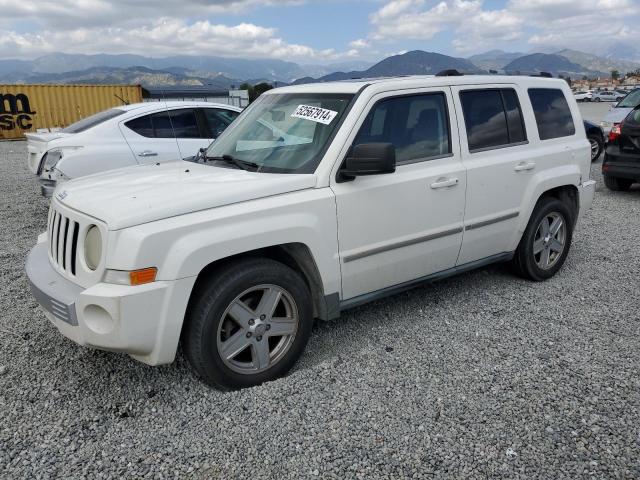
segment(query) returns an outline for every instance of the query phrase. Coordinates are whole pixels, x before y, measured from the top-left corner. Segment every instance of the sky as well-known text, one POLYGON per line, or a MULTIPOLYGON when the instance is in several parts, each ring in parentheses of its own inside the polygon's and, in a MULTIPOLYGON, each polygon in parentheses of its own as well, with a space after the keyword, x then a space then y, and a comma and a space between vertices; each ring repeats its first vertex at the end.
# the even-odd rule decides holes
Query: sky
POLYGON ((215 55, 244 58, 274 58, 305 63, 327 63, 358 60, 372 61, 397 53, 417 49, 464 57, 492 49, 523 52, 556 50, 566 48, 598 53, 611 43, 619 42, 640 46, 640 0, 262 0, 0 0, 0 58, 31 58, 51 52, 80 53, 129 53, 160 57, 180 54, 197 55, 215 55))

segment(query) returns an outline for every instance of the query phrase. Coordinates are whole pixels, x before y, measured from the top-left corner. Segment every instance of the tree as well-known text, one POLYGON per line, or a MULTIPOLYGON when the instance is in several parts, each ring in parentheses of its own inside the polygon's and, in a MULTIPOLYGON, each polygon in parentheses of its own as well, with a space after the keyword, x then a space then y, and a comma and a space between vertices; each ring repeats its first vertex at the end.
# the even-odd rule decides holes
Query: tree
POLYGON ((620 72, 617 70, 612 70, 611 73, 611 79, 615 81, 620 79, 620 72))
POLYGON ((250 85, 250 84, 246 82, 240 85, 240 89, 248 91, 249 101, 252 102, 257 98, 263 93, 273 88, 273 86, 265 82, 260 83, 254 86, 250 85))

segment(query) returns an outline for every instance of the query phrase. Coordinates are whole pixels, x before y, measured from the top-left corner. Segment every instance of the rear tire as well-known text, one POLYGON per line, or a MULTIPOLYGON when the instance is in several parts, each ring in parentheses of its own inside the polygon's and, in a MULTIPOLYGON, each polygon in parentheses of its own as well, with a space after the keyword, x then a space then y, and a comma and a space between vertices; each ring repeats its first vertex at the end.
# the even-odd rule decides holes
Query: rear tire
POLYGON ((564 202, 552 197, 543 197, 538 202, 534 210, 512 261, 513 267, 516 273, 524 278, 535 281, 542 281, 552 277, 559 271, 566 259, 571 245, 574 222, 574 216, 569 207, 564 202))
POLYGON ((616 177, 609 176, 605 175, 604 178, 604 182, 607 187, 608 188, 613 191, 627 191, 631 186, 633 182, 632 180, 616 177))
POLYGON ((258 258, 250 258, 229 264, 216 271, 209 280, 204 281, 194 292, 188 310, 183 331, 183 345, 187 359, 196 372, 207 384, 222 389, 235 389, 253 386, 275 379, 287 373, 302 353, 310 335, 313 322, 313 312, 310 293, 304 280, 297 272, 285 265, 274 260, 258 258))
POLYGON ((600 157, 604 148, 604 143, 602 139, 599 135, 589 135, 588 138, 591 148, 591 161, 594 162, 600 157))

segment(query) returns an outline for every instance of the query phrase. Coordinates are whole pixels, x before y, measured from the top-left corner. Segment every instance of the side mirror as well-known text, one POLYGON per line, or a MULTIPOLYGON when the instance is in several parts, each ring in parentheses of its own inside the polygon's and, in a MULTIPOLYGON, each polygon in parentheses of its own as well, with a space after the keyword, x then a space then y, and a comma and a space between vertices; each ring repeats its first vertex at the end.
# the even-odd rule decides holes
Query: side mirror
POLYGON ((386 174, 395 172, 396 166, 396 154, 394 145, 390 143, 369 143, 367 144, 360 144, 353 146, 346 159, 344 168, 341 171, 341 177, 345 180, 351 180, 357 176, 368 175, 386 174))

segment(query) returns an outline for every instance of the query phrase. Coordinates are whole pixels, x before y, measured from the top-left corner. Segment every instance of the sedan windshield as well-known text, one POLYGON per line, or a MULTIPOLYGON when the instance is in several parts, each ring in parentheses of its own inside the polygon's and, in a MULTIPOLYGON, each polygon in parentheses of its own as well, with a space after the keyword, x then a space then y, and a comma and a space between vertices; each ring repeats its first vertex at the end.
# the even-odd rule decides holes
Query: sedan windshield
POLYGON ((634 108, 640 105, 640 89, 633 90, 624 98, 616 105, 616 108, 634 108))
POLYGON ((267 94, 262 96, 243 113, 207 150, 205 159, 213 161, 220 160, 229 164, 231 159, 237 165, 254 166, 256 171, 279 173, 313 173, 318 165, 329 141, 345 113, 353 95, 343 94, 301 94, 267 94))

